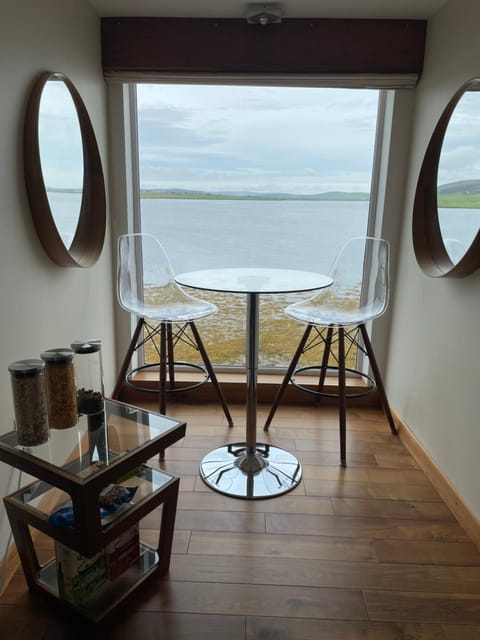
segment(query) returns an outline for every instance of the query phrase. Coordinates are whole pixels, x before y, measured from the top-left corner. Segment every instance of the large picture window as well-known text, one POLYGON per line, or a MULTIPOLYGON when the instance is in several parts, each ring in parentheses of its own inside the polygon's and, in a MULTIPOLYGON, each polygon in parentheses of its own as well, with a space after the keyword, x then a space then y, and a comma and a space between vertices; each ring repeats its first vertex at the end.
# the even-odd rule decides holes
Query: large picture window
MULTIPOLYGON (((353 236, 366 235, 368 228, 379 98, 379 91, 323 88, 165 84, 140 84, 136 86, 140 211, 139 225, 142 231, 156 235, 168 253, 176 273, 198 269, 241 266, 280 267, 326 272, 342 244, 353 236)), ((200 328, 212 360, 216 366, 244 365, 245 359, 245 297, 225 294, 210 294, 202 292, 201 296, 216 303, 220 312, 200 328)), ((265 368, 287 366, 303 328, 283 315, 283 308, 300 296, 266 296, 261 299, 259 365, 265 368)))

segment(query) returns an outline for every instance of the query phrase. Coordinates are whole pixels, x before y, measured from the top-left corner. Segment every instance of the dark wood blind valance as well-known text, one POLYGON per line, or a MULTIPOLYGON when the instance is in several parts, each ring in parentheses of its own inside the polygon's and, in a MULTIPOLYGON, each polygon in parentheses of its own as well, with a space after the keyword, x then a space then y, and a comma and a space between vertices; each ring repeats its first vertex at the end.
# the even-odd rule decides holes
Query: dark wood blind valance
POLYGON ((248 24, 240 19, 150 18, 127 18, 102 18, 101 23, 103 68, 106 77, 138 81, 148 76, 149 81, 171 75, 224 75, 230 77, 264 75, 269 77, 302 75, 306 77, 339 78, 373 78, 378 86, 389 86, 389 77, 394 81, 396 76, 404 76, 409 79, 406 84, 414 85, 422 71, 427 21, 416 20, 324 19, 286 19, 282 23, 265 26, 248 24))

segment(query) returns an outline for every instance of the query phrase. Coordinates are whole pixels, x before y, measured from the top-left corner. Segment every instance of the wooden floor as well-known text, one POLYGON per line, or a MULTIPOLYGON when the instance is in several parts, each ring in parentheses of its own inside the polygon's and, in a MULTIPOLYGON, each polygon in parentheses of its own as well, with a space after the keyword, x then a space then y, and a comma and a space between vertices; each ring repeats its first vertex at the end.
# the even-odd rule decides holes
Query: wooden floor
MULTIPOLYGON (((0 635, 7 640, 98 638, 188 640, 471 640, 480 638, 480 554, 397 437, 392 436, 383 415, 373 408, 348 410, 347 469, 339 466, 337 414, 333 407, 280 407, 266 439, 295 453, 303 465, 303 481, 294 491, 276 499, 248 501, 226 497, 207 488, 198 477, 199 460, 210 450, 226 442, 242 441, 245 431, 244 407, 232 406, 235 427, 229 429, 219 406, 170 404, 168 414, 187 421, 187 438, 168 450, 162 468, 181 477, 181 491, 171 569, 167 578, 153 578, 138 590, 118 612, 95 630, 43 597, 28 593, 21 571, 14 578, 0 602, 0 635)), ((159 513, 153 512, 143 523, 143 537, 154 539, 159 513)), ((260 422, 268 410, 260 408, 260 422)))

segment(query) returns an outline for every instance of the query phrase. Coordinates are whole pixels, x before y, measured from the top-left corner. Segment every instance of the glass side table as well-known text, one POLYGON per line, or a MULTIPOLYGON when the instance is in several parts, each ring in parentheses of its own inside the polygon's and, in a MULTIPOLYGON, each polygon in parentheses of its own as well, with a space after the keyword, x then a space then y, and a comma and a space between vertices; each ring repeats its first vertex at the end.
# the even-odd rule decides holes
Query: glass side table
POLYGON ((42 566, 39 562, 29 526, 87 557, 91 557, 128 530, 158 506, 162 505, 158 545, 155 550, 141 543, 138 560, 115 580, 104 584, 79 606, 65 603, 93 621, 98 621, 123 600, 129 593, 155 571, 164 572, 169 568, 179 486, 179 479, 149 466, 145 462, 185 436, 186 424, 164 416, 111 400, 106 400, 103 415, 81 417, 77 426, 66 430, 51 431, 49 442, 33 448, 19 447, 14 430, 0 437, 0 460, 35 477, 36 481, 3 498, 28 586, 59 598, 56 560, 42 566), (102 518, 99 502, 100 492, 113 483, 136 488, 132 501, 117 512, 102 518), (56 526, 49 521, 50 514, 69 502, 73 508, 74 527, 56 526))

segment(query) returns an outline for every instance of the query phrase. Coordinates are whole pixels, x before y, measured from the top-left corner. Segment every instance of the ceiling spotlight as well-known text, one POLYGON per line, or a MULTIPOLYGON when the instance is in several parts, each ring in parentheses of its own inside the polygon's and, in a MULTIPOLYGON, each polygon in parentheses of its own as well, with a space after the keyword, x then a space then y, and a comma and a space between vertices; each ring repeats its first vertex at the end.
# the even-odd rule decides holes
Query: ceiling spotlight
POLYGON ((270 24, 281 22, 281 9, 279 4, 273 3, 266 4, 260 3, 255 3, 247 5, 247 23, 252 24, 259 24, 263 26, 270 24))

